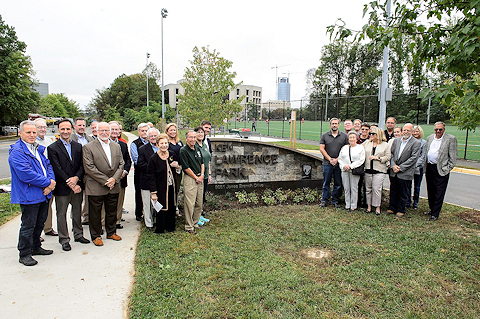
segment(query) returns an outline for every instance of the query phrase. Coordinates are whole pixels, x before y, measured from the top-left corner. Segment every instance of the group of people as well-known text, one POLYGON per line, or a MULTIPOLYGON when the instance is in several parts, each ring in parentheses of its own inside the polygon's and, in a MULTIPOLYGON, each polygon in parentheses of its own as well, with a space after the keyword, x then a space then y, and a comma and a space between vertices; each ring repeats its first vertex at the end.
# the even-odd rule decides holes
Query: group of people
POLYGON ((152 229, 156 223, 155 233, 174 232, 176 215, 180 216, 177 203, 181 180, 184 172, 185 218, 185 230, 195 234, 195 229, 210 220, 201 215, 207 186, 211 179, 209 164, 211 155, 211 144, 208 137, 211 127, 210 121, 203 121, 201 126, 186 133, 186 146, 180 141, 176 125, 169 123, 162 134, 150 123, 142 123, 138 126, 139 138, 132 142, 130 152, 126 142, 122 137, 122 125, 118 122, 91 122, 92 135, 85 134, 86 122, 84 118, 76 118, 73 124, 68 118, 58 122, 58 139, 46 137, 47 125, 43 119, 21 121, 19 128, 20 139, 10 147, 9 162, 11 173, 11 203, 20 204, 22 214, 18 244, 19 262, 27 266, 37 265, 34 255, 50 255, 54 251, 42 248, 42 230, 46 235, 57 236, 64 252, 72 250, 67 222, 67 210, 70 205, 74 241, 83 244, 93 243, 97 246, 103 246, 102 235, 106 234, 107 239, 118 241, 122 239, 117 233, 117 229, 122 229, 123 213, 129 213, 123 208, 127 178, 133 161, 136 196, 135 206, 136 220, 144 221, 147 228, 152 229), (54 199, 57 219, 57 232, 52 227, 52 203, 54 199), (88 225, 91 241, 84 237, 83 225, 88 225))
POLYGON ((429 220, 434 221, 438 219, 447 187, 450 171, 454 168, 457 158, 457 141, 454 136, 445 133, 445 123, 437 122, 434 126, 434 134, 428 136, 427 140, 423 139, 424 133, 421 127, 408 123, 402 127, 397 127, 395 118, 389 117, 386 122, 386 129, 382 130, 375 124, 363 123, 359 120, 345 120, 344 125, 345 133, 339 130, 340 122, 336 117, 330 120, 330 130, 321 136, 320 145, 320 151, 323 156, 323 174, 324 178, 321 207, 326 207, 330 200, 334 207, 339 208, 342 185, 344 190, 345 200, 345 210, 354 211, 363 205, 367 213, 375 211, 376 216, 381 214, 381 207, 382 191, 385 177, 388 173, 390 181, 390 199, 387 213, 394 214, 400 218, 405 215, 407 207, 418 208, 421 181, 425 173, 429 206, 430 210, 424 213, 430 216, 429 220), (329 187, 333 178, 333 190, 329 187), (413 183, 413 201, 412 198, 412 181, 413 183))
POLYGON ((157 233, 161 233, 174 231, 176 216, 181 216, 178 207, 178 196, 183 178, 184 209, 185 219, 185 230, 190 233, 195 233, 195 229, 210 221, 203 214, 203 204, 207 187, 211 180, 210 171, 211 143, 208 137, 211 129, 211 122, 204 120, 200 126, 186 132, 186 146, 180 139, 176 123, 167 124, 163 133, 146 123, 139 123, 138 128, 139 138, 133 141, 130 149, 132 160, 134 164, 135 209, 136 220, 145 222, 145 226, 157 233), (152 203, 159 203, 161 207, 152 207, 152 203))

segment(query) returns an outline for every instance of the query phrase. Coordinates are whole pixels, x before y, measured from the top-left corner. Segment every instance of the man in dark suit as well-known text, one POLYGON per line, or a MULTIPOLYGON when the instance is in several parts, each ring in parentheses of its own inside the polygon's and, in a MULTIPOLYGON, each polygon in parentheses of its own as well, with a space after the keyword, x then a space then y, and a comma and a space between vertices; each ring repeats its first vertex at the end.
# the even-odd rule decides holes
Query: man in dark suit
POLYGON ((434 221, 438 219, 440 211, 441 210, 449 178, 449 173, 455 166, 458 154, 457 141, 455 136, 445 133, 445 123, 441 122, 437 122, 434 126, 435 134, 430 135, 427 139, 425 152, 426 156, 426 172, 427 192, 430 211, 425 213, 426 215, 430 214, 431 216, 429 220, 434 221))
POLYGON ((137 221, 142 221, 142 213, 143 205, 140 184, 140 171, 137 165, 138 159, 138 151, 140 147, 149 143, 146 136, 149 126, 147 123, 140 123, 137 128, 138 134, 139 134, 139 138, 133 141, 130 146, 130 152, 132 160, 134 164, 134 175, 135 197, 135 213, 137 221))
POLYGON ((83 235, 83 228, 81 222, 81 215, 84 185, 83 182, 84 173, 81 144, 71 140, 72 124, 67 118, 59 122, 58 127, 60 138, 48 147, 48 156, 55 175, 56 187, 53 192, 55 197, 58 233, 59 233, 59 241, 64 251, 71 251, 70 240, 66 218, 68 205, 71 204, 72 208, 72 214, 74 238, 75 242, 86 244, 90 242, 83 235))
POLYGON ((110 140, 111 129, 109 124, 105 122, 100 122, 97 128, 98 134, 98 138, 84 146, 83 151, 83 159, 85 174, 85 190, 88 198, 89 212, 89 222, 91 238, 96 246, 104 246, 101 237, 102 230, 101 215, 102 205, 105 205, 105 227, 107 235, 107 239, 121 240, 120 236, 116 234, 116 217, 118 197, 120 190, 120 182, 124 167, 124 161, 122 155, 120 146, 110 140))
POLYGON ((150 192, 149 184, 147 178, 147 168, 148 162, 150 158, 154 153, 158 151, 156 144, 156 139, 159 133, 159 131, 155 128, 150 128, 147 132, 148 143, 140 147, 138 152, 138 156, 137 167, 139 171, 140 175, 139 183, 141 190, 142 199, 145 224, 147 228, 152 228, 154 223, 152 211, 151 207, 150 192))
POLYGON ((109 123, 111 127, 111 140, 116 143, 120 145, 123 158, 125 164, 120 183, 120 187, 121 185, 117 206, 117 216, 116 229, 122 229, 123 227, 121 224, 123 204, 124 204, 125 192, 126 187, 128 186, 127 181, 127 176, 131 168, 131 162, 130 155, 128 151, 128 147, 126 143, 119 140, 120 136, 120 126, 119 122, 111 121, 109 123))
POLYGON ((410 193, 411 186, 415 171, 416 163, 421 151, 421 145, 420 141, 412 137, 413 124, 409 123, 404 125, 402 133, 402 138, 398 138, 393 141, 391 149, 390 176, 390 201, 388 213, 392 214, 396 213, 396 217, 403 217, 406 211, 405 209, 410 193))

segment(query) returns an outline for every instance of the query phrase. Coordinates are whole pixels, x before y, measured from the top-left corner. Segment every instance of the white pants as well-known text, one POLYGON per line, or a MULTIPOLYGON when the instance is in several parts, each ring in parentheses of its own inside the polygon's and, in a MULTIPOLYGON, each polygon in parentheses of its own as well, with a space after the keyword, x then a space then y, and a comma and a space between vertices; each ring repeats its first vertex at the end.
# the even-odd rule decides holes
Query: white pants
POLYGON ((344 190, 345 196, 345 209, 356 209, 357 207, 358 189, 358 185, 360 176, 351 174, 351 171, 342 171, 341 175, 342 177, 342 182, 344 190))
POLYGON ((381 198, 383 186, 384 179, 386 174, 381 173, 371 174, 366 173, 365 176, 366 195, 366 199, 367 205, 370 205, 374 207, 381 207, 381 198))
POLYGON ((143 205, 143 209, 145 225, 147 227, 153 227, 153 222, 154 224, 153 217, 151 203, 151 195, 150 190, 145 190, 141 189, 141 194, 143 205))

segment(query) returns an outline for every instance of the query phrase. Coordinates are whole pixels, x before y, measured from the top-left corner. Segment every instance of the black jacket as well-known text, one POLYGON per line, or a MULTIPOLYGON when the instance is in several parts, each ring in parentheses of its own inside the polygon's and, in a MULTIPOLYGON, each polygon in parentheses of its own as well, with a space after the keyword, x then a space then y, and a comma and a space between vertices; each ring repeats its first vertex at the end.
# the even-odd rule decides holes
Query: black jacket
MULTIPOLYGON (((124 170, 130 173, 130 171, 132 163, 127 144, 125 142, 119 141, 118 142, 119 146, 120 145, 123 158, 125 163, 124 168, 124 170)), ((128 175, 125 175, 125 177, 121 179, 120 184, 122 188, 126 188, 128 185, 127 183, 128 175)))
POLYGON ((138 157, 136 169, 138 169, 138 170, 140 174, 140 189, 145 190, 149 190, 149 184, 147 178, 147 168, 148 162, 150 158, 154 153, 154 151, 150 143, 141 146, 138 150, 138 157))
POLYGON ((84 172, 82 150, 82 146, 80 143, 70 140, 71 146, 72 160, 70 157, 61 139, 60 139, 48 146, 48 156, 54 172, 56 184, 53 194, 57 196, 64 196, 69 195, 72 189, 67 185, 66 180, 71 177, 76 176, 80 179, 77 184, 84 190, 84 184, 83 182, 84 172))

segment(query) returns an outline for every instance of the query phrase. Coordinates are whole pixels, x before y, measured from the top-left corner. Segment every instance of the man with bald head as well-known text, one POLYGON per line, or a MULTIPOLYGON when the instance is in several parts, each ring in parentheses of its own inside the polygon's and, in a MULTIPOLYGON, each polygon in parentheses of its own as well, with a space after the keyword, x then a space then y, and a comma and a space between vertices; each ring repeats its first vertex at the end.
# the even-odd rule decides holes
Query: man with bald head
POLYGON ((388 213, 393 214, 400 218, 404 216, 406 211, 405 209, 410 193, 411 186, 415 171, 416 164, 421 152, 421 145, 420 141, 412 137, 413 124, 409 123, 404 125, 402 132, 402 137, 394 140, 391 149, 391 158, 389 174, 390 174, 390 201, 388 213))
POLYGON ((85 191, 88 198, 90 232, 93 243, 97 246, 103 246, 103 242, 101 238, 102 230, 101 215, 102 205, 105 205, 105 227, 107 235, 107 239, 111 239, 117 241, 121 240, 120 236, 116 234, 117 204, 120 191, 120 182, 124 168, 124 162, 120 146, 116 143, 110 140, 111 129, 109 124, 105 122, 100 122, 97 127, 98 138, 84 146, 83 151, 83 161, 85 173, 85 191))

